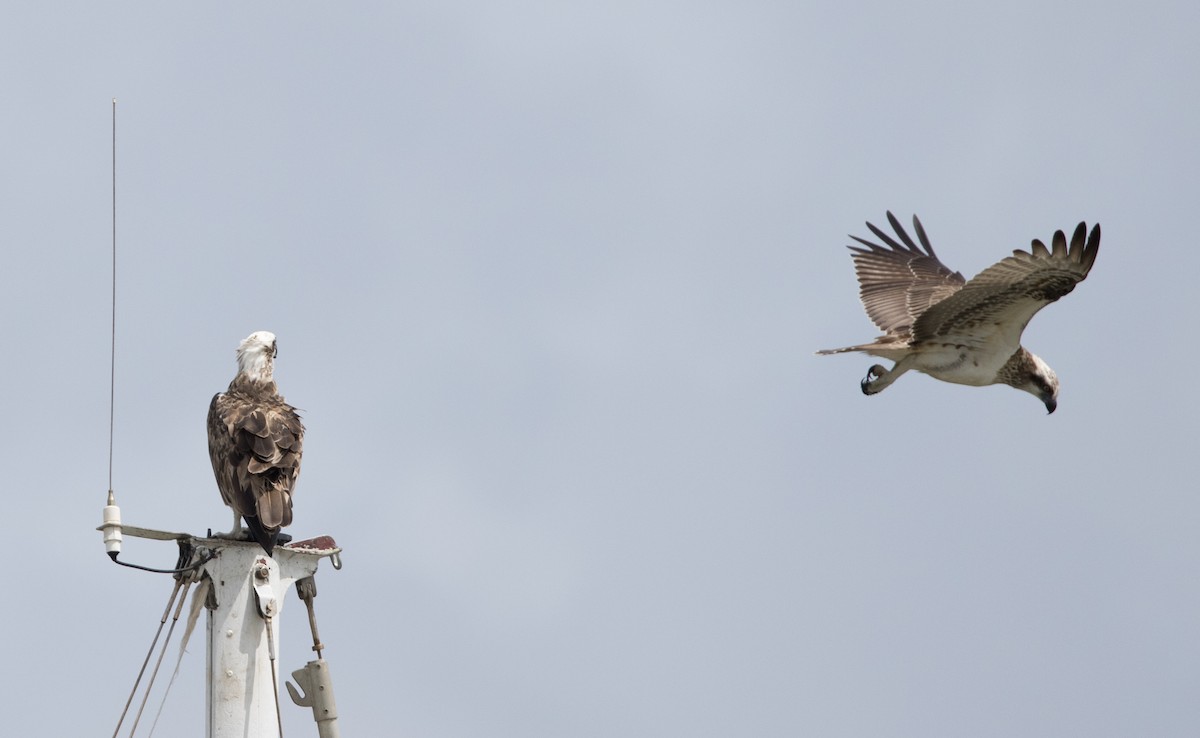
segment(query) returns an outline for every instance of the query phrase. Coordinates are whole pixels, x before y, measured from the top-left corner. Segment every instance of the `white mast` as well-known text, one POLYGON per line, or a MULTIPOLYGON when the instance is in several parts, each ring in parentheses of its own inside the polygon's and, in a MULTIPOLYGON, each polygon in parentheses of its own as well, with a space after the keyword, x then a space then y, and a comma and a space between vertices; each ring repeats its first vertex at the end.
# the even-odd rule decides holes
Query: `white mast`
POLYGON ((332 554, 330 550, 298 549, 276 546, 273 557, 267 556, 258 543, 215 539, 196 540, 197 548, 207 548, 219 554, 204 565, 205 572, 211 579, 216 608, 210 609, 207 632, 207 738, 263 737, 280 735, 279 714, 278 649, 281 612, 287 589, 298 580, 315 574, 320 557, 332 554))
MULTIPOLYGON (((121 525, 119 509, 113 504, 104 509, 103 530, 111 559, 120 565, 203 580, 196 597, 205 597, 207 612, 206 738, 267 738, 280 735, 279 650, 280 617, 287 589, 301 580, 300 595, 307 607, 317 659, 292 673, 304 694, 288 683, 287 687, 295 704, 311 707, 321 738, 337 738, 337 713, 327 663, 323 660, 311 602, 316 593, 314 577, 321 559, 328 557, 335 569, 341 569, 340 548, 328 535, 275 547, 271 558, 257 542, 197 537, 186 534, 121 525), (143 538, 178 541, 181 552, 177 570, 148 569, 118 560, 123 534, 143 538)), ((113 736, 119 731, 146 668, 145 662, 113 736)), ((157 635, 145 660, 148 664, 158 639, 157 635)), ((144 689, 148 698, 154 675, 144 689)), ((198 612, 198 602, 193 605, 193 619, 198 612)), ((177 581, 173 602, 182 580, 177 581)))

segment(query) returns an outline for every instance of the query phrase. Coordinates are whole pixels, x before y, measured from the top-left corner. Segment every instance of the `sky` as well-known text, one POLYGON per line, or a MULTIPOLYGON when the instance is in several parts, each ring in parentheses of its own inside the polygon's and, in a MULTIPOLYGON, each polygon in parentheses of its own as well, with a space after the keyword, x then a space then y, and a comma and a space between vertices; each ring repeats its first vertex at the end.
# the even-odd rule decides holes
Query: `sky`
MULTIPOLYGON (((1186 372, 1197 366, 1194 211, 1200 190, 1199 6, 1192 2, 834 3, 613 1, 569 3, 39 3, 10 8, 0 32, 4 87, 0 296, 8 358, 3 364, 9 549, 21 552, 5 573, 3 691, 22 702, 7 718, 11 735, 111 735, 170 592, 169 578, 112 566, 96 530, 108 486, 112 205, 112 99, 117 98, 117 293, 113 483, 126 523, 199 534, 229 526, 207 459, 204 419, 209 399, 233 378, 237 342, 256 329, 278 334, 278 386, 308 424, 292 536, 332 535, 343 548, 343 569, 320 568, 316 608, 344 734, 466 738, 725 736, 1186 736, 1200 731, 1200 505, 1193 482, 1197 403, 1186 372), (873 339, 844 246, 891 210, 905 223, 918 213, 942 261, 969 276, 1054 230, 1101 222, 1104 241, 1090 278, 1030 324, 1023 343, 1054 367, 1062 383, 1057 413, 1010 387, 956 387, 911 372, 879 396, 864 397, 857 386, 873 358, 813 352, 873 339)), ((155 735, 203 734, 203 630, 189 646, 155 735)), ((282 674, 311 659, 303 606, 292 594, 283 607, 282 674)), ((154 567, 173 564, 171 544, 129 540, 122 558, 154 567)), ((316 735, 308 710, 283 704, 286 735, 316 735)))

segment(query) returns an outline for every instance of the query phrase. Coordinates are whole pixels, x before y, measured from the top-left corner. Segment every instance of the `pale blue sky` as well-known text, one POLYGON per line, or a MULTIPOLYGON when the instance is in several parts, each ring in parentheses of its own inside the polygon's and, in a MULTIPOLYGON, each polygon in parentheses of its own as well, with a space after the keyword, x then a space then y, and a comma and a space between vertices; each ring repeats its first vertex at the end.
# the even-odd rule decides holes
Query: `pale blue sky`
MULTIPOLYGON (((1195 735, 1200 728, 1200 602, 1193 368, 1200 119, 1200 9, 1193 3, 648 3, 43 3, 10 9, 0 31, 4 69, 0 304, 6 315, 6 459, 10 562, 0 629, 9 636, 0 688, 21 698, 11 735, 109 735, 170 590, 168 579, 113 567, 95 531, 107 486, 111 97, 119 101, 119 285, 115 482, 127 522, 199 533, 229 525, 208 464, 203 422, 209 398, 232 378, 237 341, 259 328, 279 335, 278 383, 309 424, 292 534, 332 534, 345 548, 343 571, 321 570, 317 606, 345 734, 468 738, 726 736, 918 737, 1195 735), (844 244, 891 209, 906 222, 918 212, 944 262, 969 276, 1037 237, 1098 220, 1105 237, 1091 278, 1032 323, 1024 343, 1054 366, 1063 384, 1056 414, 1010 388, 964 388, 910 374, 876 398, 858 392, 869 357, 816 358, 812 351, 871 339, 844 244)), ((203 646, 193 644, 157 734, 201 734, 203 646)), ((309 659, 302 605, 292 597, 285 612, 283 673, 309 659)), ((169 566, 171 546, 132 542, 127 559, 169 566)), ((288 735, 316 734, 306 711, 284 705, 288 735)))

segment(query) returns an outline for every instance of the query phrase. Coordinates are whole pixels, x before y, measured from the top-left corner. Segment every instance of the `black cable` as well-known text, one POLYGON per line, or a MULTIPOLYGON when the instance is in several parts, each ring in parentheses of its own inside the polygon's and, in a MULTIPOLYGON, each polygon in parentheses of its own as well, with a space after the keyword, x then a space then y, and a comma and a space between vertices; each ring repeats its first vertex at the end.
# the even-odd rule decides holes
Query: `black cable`
POLYGON ((179 555, 174 569, 158 569, 125 562, 118 560, 118 552, 108 552, 113 562, 123 566, 153 573, 161 573, 178 575, 197 570, 219 554, 213 550, 207 550, 196 563, 185 566, 186 562, 191 560, 196 548, 186 539, 177 540, 179 547, 179 555))
POLYGON ((110 552, 109 555, 113 562, 123 566, 153 573, 174 574, 186 573, 200 568, 206 563, 216 557, 216 553, 209 551, 199 561, 194 564, 185 567, 170 569, 158 569, 130 563, 118 560, 118 552, 110 552))

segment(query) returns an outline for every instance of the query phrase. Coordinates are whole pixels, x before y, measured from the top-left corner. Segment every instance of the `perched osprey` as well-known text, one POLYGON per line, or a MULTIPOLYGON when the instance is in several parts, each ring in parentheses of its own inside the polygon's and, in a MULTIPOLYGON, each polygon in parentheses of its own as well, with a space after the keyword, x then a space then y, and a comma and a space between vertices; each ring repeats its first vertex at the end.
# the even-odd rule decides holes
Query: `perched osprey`
POLYGON ((871 343, 817 352, 822 355, 858 351, 896 362, 890 370, 874 364, 860 384, 864 394, 873 395, 887 388, 907 370, 917 370, 942 381, 975 386, 1003 383, 1037 396, 1051 414, 1056 409, 1059 381, 1046 362, 1020 345, 1021 334, 1032 317, 1045 306, 1071 292, 1088 274, 1097 256, 1101 229, 1097 223, 1088 236, 1085 222, 1078 225, 1068 246, 1064 231, 1055 232, 1050 250, 1038 239, 1032 241, 1031 253, 1018 250, 968 281, 938 261, 920 221, 914 215, 913 224, 921 246, 916 245, 890 211, 886 216, 902 244, 869 222, 867 226, 887 247, 851 235, 866 248, 850 246, 866 313, 885 334, 871 343))
POLYGON ((241 518, 245 521, 252 537, 271 555, 280 529, 292 522, 292 494, 300 469, 304 428, 296 409, 285 402, 273 379, 273 364, 277 351, 275 334, 259 330, 243 340, 237 350, 238 372, 226 392, 214 395, 209 409, 207 423, 211 462, 223 500, 234 511, 234 529, 220 537, 239 538, 242 531, 241 518))

